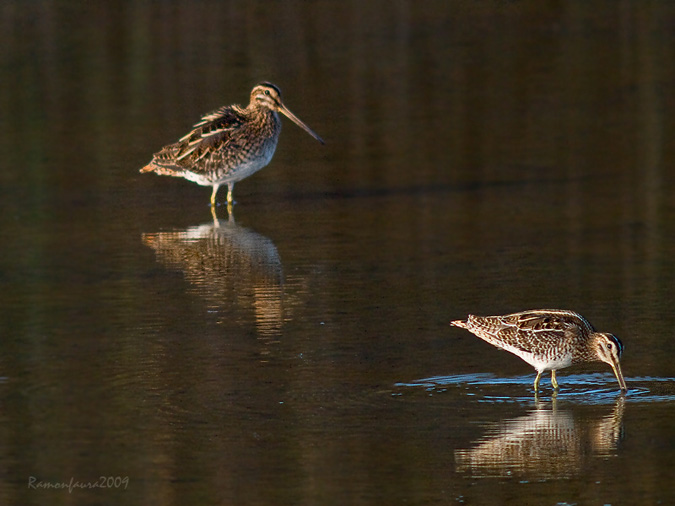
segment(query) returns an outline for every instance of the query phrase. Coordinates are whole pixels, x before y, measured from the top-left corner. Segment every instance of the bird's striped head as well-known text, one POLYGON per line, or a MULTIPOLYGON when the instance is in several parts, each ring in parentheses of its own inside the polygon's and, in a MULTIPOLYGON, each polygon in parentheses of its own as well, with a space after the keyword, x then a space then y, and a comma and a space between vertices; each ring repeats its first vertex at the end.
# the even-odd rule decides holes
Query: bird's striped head
POLYGON ((596 355, 597 360, 607 363, 611 366, 622 390, 626 391, 627 389, 625 381, 623 377, 620 365, 620 359, 624 348, 622 343, 615 335, 608 333, 594 333, 591 345, 596 355))
POLYGON ((281 95, 281 90, 274 84, 267 82, 263 82, 255 86, 252 91, 250 98, 251 102, 263 107, 276 111, 279 111, 283 106, 281 95))
POLYGON ((283 103, 281 97, 281 90, 274 84, 268 82, 264 82, 255 86, 251 93, 251 104, 259 107, 263 107, 283 114, 321 143, 324 144, 323 139, 319 136, 287 108, 283 103))

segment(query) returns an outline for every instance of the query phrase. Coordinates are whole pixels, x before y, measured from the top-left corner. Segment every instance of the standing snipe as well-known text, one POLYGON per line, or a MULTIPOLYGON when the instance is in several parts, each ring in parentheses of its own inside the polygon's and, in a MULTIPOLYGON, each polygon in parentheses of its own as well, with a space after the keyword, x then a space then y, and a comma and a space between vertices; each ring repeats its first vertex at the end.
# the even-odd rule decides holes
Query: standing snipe
POLYGON ((627 390, 620 366, 620 359, 623 349, 621 341, 613 334, 596 332, 592 325, 578 313, 566 310, 533 310, 501 316, 478 316, 470 315, 466 321, 458 320, 450 323, 468 330, 487 342, 497 347, 513 353, 534 367, 537 371, 534 387, 535 393, 538 389, 540 378, 544 371, 551 370, 551 381, 554 388, 558 389, 556 378, 556 370, 580 363, 599 361, 607 363, 611 366, 622 390, 627 390))
POLYGON ((282 113, 320 142, 325 142, 283 104, 280 89, 273 84, 265 82, 255 86, 251 92, 249 105, 245 108, 238 105, 226 106, 203 116, 200 122, 196 123, 191 131, 177 142, 166 146, 153 155, 153 160, 139 171, 185 178, 204 186, 212 186, 211 205, 215 205, 215 200, 219 185, 228 184, 227 205, 233 204, 232 193, 235 183, 253 174, 267 165, 275 152, 281 128, 281 123, 278 112, 282 113))

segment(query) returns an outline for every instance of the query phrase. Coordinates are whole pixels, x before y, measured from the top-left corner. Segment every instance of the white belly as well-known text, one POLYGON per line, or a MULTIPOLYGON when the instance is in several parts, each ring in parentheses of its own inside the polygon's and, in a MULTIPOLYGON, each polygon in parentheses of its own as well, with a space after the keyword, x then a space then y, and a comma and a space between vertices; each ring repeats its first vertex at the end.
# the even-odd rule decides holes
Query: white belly
POLYGON ((568 367, 572 365, 572 359, 571 354, 555 360, 550 360, 518 348, 502 345, 502 348, 516 355, 534 367, 538 371, 556 370, 568 367))
POLYGON ((224 168, 212 173, 198 173, 187 170, 181 175, 186 179, 203 186, 211 186, 237 182, 255 173, 269 164, 274 154, 277 143, 277 139, 270 139, 261 149, 258 153, 251 154, 250 159, 242 162, 228 169, 224 168))

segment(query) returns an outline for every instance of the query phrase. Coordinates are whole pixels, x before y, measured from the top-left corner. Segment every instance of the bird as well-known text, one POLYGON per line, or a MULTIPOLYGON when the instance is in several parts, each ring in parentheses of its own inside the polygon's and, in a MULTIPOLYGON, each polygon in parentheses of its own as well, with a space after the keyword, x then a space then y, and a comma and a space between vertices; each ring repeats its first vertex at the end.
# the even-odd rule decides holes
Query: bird
POLYGON ((451 321, 451 325, 466 329, 485 341, 497 347, 513 353, 535 368, 537 373, 534 383, 534 392, 538 392, 540 379, 543 372, 551 370, 551 382, 554 389, 558 391, 559 387, 556 377, 556 371, 575 364, 599 361, 609 364, 612 368, 622 391, 628 391, 621 371, 620 360, 624 348, 622 343, 614 334, 597 332, 591 324, 582 316, 574 311, 554 309, 539 309, 498 316, 483 316, 469 315, 467 320, 451 321))
POLYGON ((222 107, 202 116, 200 121, 193 125, 192 130, 175 143, 167 145, 153 155, 151 162, 140 169, 141 173, 153 172, 157 174, 184 178, 203 186, 212 186, 211 206, 216 206, 216 194, 221 185, 228 185, 227 203, 230 208, 234 200, 232 194, 235 183, 251 175, 269 164, 275 151, 281 129, 281 121, 278 113, 282 113, 322 144, 324 140, 296 116, 283 104, 280 88, 269 82, 261 82, 252 89, 248 106, 232 105, 222 107))

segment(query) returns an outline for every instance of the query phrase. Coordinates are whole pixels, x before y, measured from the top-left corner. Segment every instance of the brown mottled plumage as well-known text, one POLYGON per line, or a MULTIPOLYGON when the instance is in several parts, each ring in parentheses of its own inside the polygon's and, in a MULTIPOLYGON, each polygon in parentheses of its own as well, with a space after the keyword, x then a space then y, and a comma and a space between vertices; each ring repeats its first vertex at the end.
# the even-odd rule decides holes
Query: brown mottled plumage
POLYGON ((538 370, 533 389, 537 392, 541 374, 545 371, 552 371, 551 381, 554 388, 558 389, 556 378, 556 370, 580 363, 599 361, 607 363, 611 366, 623 391, 627 390, 620 366, 620 358, 623 351, 623 346, 620 340, 612 334, 596 332, 592 325, 578 313, 566 310, 533 310, 501 316, 478 316, 470 315, 466 321, 459 320, 451 322, 452 325, 467 329, 478 337, 495 346, 515 354, 538 370))
POLYGON ((282 103, 280 88, 270 83, 259 83, 251 92, 249 105, 245 108, 238 105, 226 106, 203 116, 190 132, 175 143, 166 146, 154 155, 152 161, 140 170, 141 173, 154 172, 159 175, 182 177, 203 186, 213 186, 211 205, 215 205, 215 197, 220 185, 228 184, 228 205, 232 204, 232 193, 234 184, 263 168, 269 163, 275 151, 281 128, 281 123, 278 112, 282 113, 323 144, 325 142, 282 103))

